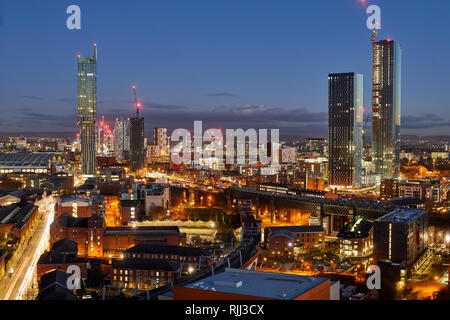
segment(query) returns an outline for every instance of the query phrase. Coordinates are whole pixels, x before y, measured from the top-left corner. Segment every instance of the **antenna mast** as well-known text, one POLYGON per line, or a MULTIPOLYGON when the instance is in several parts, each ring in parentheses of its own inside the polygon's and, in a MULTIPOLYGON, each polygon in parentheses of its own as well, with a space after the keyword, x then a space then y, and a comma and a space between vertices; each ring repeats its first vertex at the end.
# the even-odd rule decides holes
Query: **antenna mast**
POLYGON ((376 41, 376 37, 378 33, 379 32, 375 29, 373 29, 372 32, 372 43, 373 45, 376 41))

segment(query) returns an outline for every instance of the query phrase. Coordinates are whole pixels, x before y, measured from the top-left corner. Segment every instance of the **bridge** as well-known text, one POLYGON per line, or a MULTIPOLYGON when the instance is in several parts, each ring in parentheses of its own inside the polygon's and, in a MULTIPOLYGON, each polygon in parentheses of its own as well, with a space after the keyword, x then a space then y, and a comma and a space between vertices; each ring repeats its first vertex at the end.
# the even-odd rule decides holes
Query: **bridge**
POLYGON ((270 214, 271 221, 274 222, 284 216, 287 222, 295 222, 295 215, 299 212, 306 213, 315 217, 319 220, 321 225, 325 224, 327 228, 328 235, 335 229, 339 230, 347 221, 353 221, 358 215, 369 220, 374 220, 394 210, 396 207, 392 205, 380 203, 379 201, 365 200, 332 199, 319 197, 284 194, 279 194, 238 187, 233 187, 229 189, 229 202, 231 206, 235 199, 251 199, 258 211, 258 217, 266 212, 270 214))

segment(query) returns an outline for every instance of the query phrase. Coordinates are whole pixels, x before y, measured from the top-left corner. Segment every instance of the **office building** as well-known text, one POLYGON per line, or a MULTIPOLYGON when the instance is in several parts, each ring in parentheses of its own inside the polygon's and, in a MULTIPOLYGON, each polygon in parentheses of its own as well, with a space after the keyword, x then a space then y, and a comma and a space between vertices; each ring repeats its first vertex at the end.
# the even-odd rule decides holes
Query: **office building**
POLYGON ((363 75, 352 73, 340 73, 338 74, 329 74, 328 80, 329 86, 329 180, 330 188, 360 188, 362 180, 362 136, 363 106, 363 75))
POLYGON ((428 216, 425 210, 410 209, 406 208, 397 209, 386 215, 374 221, 374 263, 381 260, 399 263, 405 266, 407 274, 411 274, 419 264, 417 262, 427 249, 428 243, 428 216))
POLYGON ((400 171, 400 138, 401 104, 401 47, 397 42, 390 40, 383 40, 377 42, 373 42, 372 106, 372 160, 375 164, 377 172, 386 174, 386 178, 398 178, 400 171))
POLYGON ((97 76, 97 48, 94 43, 94 56, 82 56, 78 55, 78 123, 81 127, 81 159, 82 173, 88 175, 93 175, 96 171, 96 154, 95 133, 97 94, 96 82, 97 76))

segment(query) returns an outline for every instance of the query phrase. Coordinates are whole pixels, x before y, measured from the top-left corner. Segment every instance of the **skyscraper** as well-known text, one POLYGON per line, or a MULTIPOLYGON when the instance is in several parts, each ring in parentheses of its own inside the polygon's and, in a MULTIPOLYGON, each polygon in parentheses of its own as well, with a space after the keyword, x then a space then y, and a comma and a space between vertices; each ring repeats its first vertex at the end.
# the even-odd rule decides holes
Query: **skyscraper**
POLYGON ((121 161, 128 159, 128 155, 130 150, 130 138, 129 131, 130 127, 128 118, 124 120, 116 118, 115 126, 114 128, 115 146, 114 148, 116 160, 121 161))
POLYGON ((96 92, 97 66, 97 47, 94 43, 94 56, 82 56, 78 55, 78 123, 81 127, 81 156, 82 172, 83 174, 92 175, 96 173, 96 153, 95 134, 96 112, 96 101, 97 103, 96 92))
POLYGON ((357 188, 361 188, 362 160, 362 141, 363 101, 363 75, 352 73, 339 73, 337 74, 329 74, 328 78, 329 92, 329 101, 328 105, 329 113, 329 184, 331 188, 338 187, 357 188))
POLYGON ((385 174, 385 178, 398 178, 400 171, 400 138, 401 104, 401 48, 399 44, 391 40, 383 40, 377 42, 373 41, 373 59, 372 90, 372 158, 377 172, 385 174))
POLYGON ((144 119, 138 116, 130 119, 130 172, 137 172, 145 167, 144 166, 145 153, 144 146, 144 119))

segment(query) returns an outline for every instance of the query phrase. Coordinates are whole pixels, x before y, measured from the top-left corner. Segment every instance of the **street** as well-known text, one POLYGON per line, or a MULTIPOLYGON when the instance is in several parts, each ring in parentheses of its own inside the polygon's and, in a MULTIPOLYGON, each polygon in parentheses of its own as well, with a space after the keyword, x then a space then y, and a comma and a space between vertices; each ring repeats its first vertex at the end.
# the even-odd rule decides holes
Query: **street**
POLYGON ((48 248, 49 242, 49 227, 53 220, 54 206, 55 202, 52 197, 48 197, 39 207, 39 215, 34 225, 23 242, 18 245, 17 251, 10 266, 14 271, 11 278, 7 269, 5 275, 0 281, 0 300, 18 300, 25 299, 27 291, 33 286, 35 295, 37 293, 36 272, 36 266, 40 256, 48 248))

